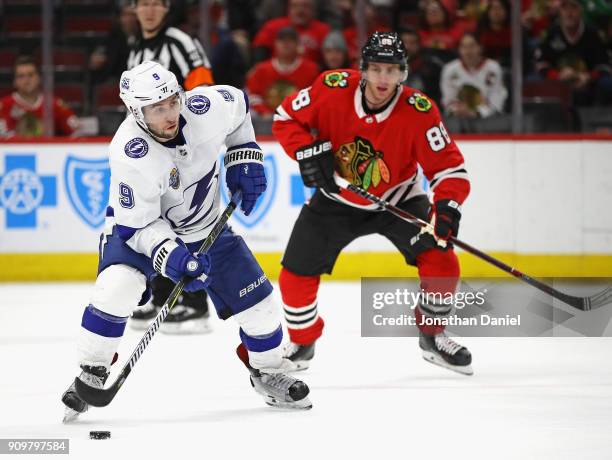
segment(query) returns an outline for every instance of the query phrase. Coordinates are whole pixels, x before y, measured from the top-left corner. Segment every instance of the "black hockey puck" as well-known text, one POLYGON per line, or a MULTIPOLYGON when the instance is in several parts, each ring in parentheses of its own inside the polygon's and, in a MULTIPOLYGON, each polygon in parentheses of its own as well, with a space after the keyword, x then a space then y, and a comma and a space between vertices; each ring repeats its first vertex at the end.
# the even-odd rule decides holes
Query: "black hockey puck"
POLYGON ((90 431, 89 435, 90 439, 109 439, 111 436, 111 432, 109 431, 90 431))

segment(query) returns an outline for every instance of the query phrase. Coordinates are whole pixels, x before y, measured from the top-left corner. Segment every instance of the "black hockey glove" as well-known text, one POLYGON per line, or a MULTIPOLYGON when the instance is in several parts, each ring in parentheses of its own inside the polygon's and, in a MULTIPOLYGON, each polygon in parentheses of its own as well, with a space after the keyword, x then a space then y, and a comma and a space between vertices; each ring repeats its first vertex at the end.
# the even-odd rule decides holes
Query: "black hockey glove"
POLYGON ((461 207, 456 201, 447 199, 445 200, 440 200, 435 202, 434 207, 434 215, 435 219, 434 226, 435 236, 439 239, 446 240, 451 236, 457 236, 461 217, 461 207))
POLYGON ((410 244, 414 253, 417 255, 429 249, 436 248, 445 251, 453 246, 447 241, 450 236, 457 236, 461 216, 460 205, 456 202, 452 200, 439 200, 434 203, 430 226, 422 228, 420 232, 411 239, 410 244))
POLYGON ((340 191, 333 178, 334 170, 334 158, 333 156, 331 142, 327 141, 317 141, 312 144, 304 146, 299 149, 295 152, 295 157, 298 162, 302 178, 305 185, 309 187, 316 187, 321 188, 330 193, 339 193, 340 191))

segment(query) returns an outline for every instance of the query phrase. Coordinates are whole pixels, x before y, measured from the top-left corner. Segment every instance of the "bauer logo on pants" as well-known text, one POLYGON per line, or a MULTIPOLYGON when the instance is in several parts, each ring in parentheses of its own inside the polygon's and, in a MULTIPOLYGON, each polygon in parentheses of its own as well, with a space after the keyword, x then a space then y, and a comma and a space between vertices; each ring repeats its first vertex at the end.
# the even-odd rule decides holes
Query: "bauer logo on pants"
POLYGON ((104 223, 106 207, 109 199, 110 177, 110 167, 107 159, 94 160, 79 158, 69 155, 65 164, 64 173, 67 194, 72 207, 83 221, 94 229, 99 227, 104 223))

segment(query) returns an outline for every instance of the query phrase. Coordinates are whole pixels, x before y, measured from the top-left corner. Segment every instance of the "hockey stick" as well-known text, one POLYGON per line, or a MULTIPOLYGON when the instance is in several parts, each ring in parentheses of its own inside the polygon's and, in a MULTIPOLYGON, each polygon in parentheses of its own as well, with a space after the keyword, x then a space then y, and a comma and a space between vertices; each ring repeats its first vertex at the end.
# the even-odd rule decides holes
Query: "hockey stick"
MULTIPOLYGON (((563 293, 548 285, 531 277, 491 256, 452 236, 450 236, 449 241, 471 254, 495 266, 504 272, 508 273, 532 286, 569 305, 580 310, 585 311, 600 307, 607 304, 612 301, 612 286, 607 288, 599 293, 589 297, 578 297, 563 293)), ((397 207, 357 186, 353 185, 343 178, 336 175, 335 180, 338 185, 376 204, 400 218, 417 226, 423 228, 431 228, 431 225, 408 212, 397 207)))
MULTIPOLYGON (((75 379, 75 385, 76 391, 80 398, 89 404, 96 407, 103 407, 108 405, 113 399, 126 380, 134 366, 165 319, 175 304, 189 278, 185 276, 177 283, 151 325, 150 325, 141 339, 117 378, 108 388, 95 388, 85 383, 77 377, 75 379)), ((232 198, 230 202, 220 216, 210 233, 199 248, 198 253, 203 253, 207 252, 219 235, 241 199, 240 192, 237 192, 232 198)))

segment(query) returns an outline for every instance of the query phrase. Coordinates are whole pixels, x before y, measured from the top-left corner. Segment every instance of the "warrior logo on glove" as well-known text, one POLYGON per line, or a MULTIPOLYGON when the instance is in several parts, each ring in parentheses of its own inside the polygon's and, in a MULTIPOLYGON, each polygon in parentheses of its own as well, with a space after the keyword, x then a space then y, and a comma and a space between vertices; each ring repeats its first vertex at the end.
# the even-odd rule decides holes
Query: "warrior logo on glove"
POLYGON ((257 199, 265 192, 267 185, 263 163, 263 153, 258 145, 254 142, 245 145, 229 147, 224 159, 224 164, 226 168, 226 183, 229 191, 233 194, 240 190, 242 191, 241 209, 247 217, 251 213, 255 206, 257 199))

